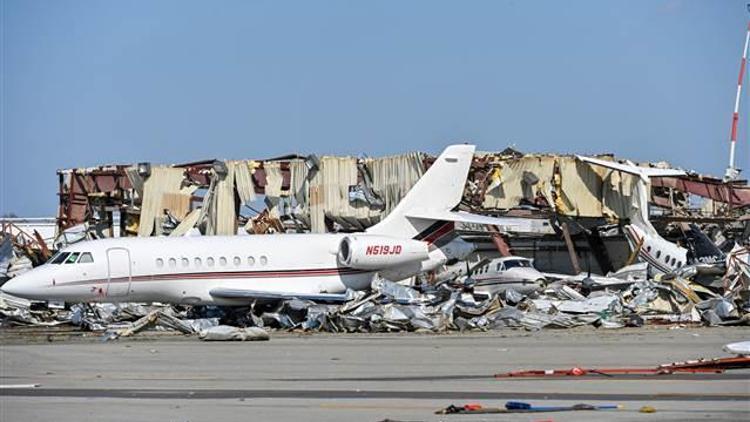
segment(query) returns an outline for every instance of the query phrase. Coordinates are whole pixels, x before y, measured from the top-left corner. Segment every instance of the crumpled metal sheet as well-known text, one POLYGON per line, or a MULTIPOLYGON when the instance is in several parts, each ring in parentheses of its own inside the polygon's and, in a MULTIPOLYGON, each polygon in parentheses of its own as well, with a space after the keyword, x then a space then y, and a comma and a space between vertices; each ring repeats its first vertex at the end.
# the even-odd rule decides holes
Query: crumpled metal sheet
POLYGON ((222 325, 211 327, 200 331, 198 335, 199 338, 204 341, 266 341, 270 339, 269 334, 261 328, 257 327, 248 327, 244 328, 222 325))
POLYGON ((381 278, 376 278, 372 283, 372 289, 376 292, 396 303, 409 305, 418 304, 428 304, 433 303, 438 299, 436 295, 432 294, 423 294, 410 287, 381 278))
POLYGON ((537 299, 531 300, 535 308, 542 311, 546 311, 553 308, 561 312, 576 314, 594 313, 603 312, 609 310, 613 307, 617 308, 620 304, 618 295, 603 295, 596 297, 588 298, 581 300, 559 300, 537 299))
POLYGON ((699 310, 706 311, 711 311, 722 320, 739 318, 739 314, 737 308, 733 302, 722 297, 718 298, 715 298, 703 301, 695 305, 699 310))

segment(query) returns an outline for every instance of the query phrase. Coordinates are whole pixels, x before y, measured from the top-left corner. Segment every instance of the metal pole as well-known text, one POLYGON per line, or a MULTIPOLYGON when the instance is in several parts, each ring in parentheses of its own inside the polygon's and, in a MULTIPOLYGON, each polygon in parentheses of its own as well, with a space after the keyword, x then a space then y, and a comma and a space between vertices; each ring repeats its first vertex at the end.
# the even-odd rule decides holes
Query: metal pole
MULTIPOLYGON (((724 176, 726 181, 732 180, 736 178, 738 173, 735 166, 735 153, 737 134, 737 128, 739 117, 739 107, 742 89, 742 83, 744 78, 744 74, 746 66, 748 48, 748 44, 750 41, 750 23, 748 23, 745 42, 743 50, 737 88, 735 104, 732 118, 732 122, 730 136, 730 146, 729 165, 724 176)), ((748 11, 750 11, 750 3, 748 6, 748 11)))

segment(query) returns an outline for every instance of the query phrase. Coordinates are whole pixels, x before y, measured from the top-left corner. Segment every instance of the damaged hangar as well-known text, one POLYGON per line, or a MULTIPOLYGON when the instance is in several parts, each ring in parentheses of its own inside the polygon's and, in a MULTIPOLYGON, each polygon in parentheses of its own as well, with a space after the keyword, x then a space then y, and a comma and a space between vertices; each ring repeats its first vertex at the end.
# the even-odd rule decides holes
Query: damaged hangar
MULTIPOLYGON (((421 152, 377 158, 336 156, 292 155, 262 160, 215 160, 169 165, 145 163, 59 170, 58 243, 63 244, 85 238, 197 234, 208 235, 255 234, 286 232, 348 232, 364 230, 387 215, 436 158, 421 152)), ((463 237, 476 243, 480 252, 522 255, 534 259, 538 269, 573 274, 585 271, 603 274, 620 268, 633 259, 622 229, 638 212, 637 175, 588 164, 575 155, 523 154, 510 148, 500 152, 476 152, 460 207, 477 213, 518 217, 525 223, 513 232, 500 233, 469 225, 457 227, 463 237)), ((750 189, 744 181, 727 182, 690 172, 686 176, 650 178, 648 199, 651 224, 667 239, 680 241, 689 223, 698 223, 717 243, 748 238, 747 208, 750 204, 750 189)), ((645 163, 640 166, 652 168, 668 167, 667 163, 645 163)), ((618 162, 612 155, 600 155, 603 160, 618 162)))
MULTIPOLYGON (((62 312, 39 311, 20 299, 0 297, 0 320, 15 324, 73 324, 96 331, 114 329, 115 339, 154 324, 192 334, 220 324, 271 328, 355 332, 428 330, 433 331, 519 327, 530 329, 591 325, 615 328, 655 323, 746 324, 750 315, 748 250, 750 190, 744 182, 728 182, 672 169, 665 163, 645 163, 638 166, 605 154, 596 158, 572 155, 524 154, 508 149, 498 153, 473 153, 458 207, 476 214, 511 217, 512 226, 490 227, 455 222, 458 235, 475 245, 474 253, 412 278, 410 287, 377 275, 368 290, 342 293, 343 304, 318 304, 293 295, 273 304, 262 303, 230 310, 190 306, 119 304, 75 305, 62 312), (659 252, 660 246, 632 237, 633 227, 642 227, 671 250, 684 250, 681 257, 659 252), (652 247, 663 265, 660 273, 652 274, 653 262, 634 263, 637 258, 648 257, 652 247), (696 241, 712 252, 698 257, 696 241)), ((270 233, 358 232, 384 219, 436 160, 423 152, 380 158, 291 155, 267 160, 206 161, 173 165, 133 164, 58 171, 60 200, 57 238, 49 247, 40 235, 7 230, 2 246, 27 261, 11 263, 6 275, 16 275, 39 263, 54 250, 85 239, 164 236, 259 235, 270 233)))

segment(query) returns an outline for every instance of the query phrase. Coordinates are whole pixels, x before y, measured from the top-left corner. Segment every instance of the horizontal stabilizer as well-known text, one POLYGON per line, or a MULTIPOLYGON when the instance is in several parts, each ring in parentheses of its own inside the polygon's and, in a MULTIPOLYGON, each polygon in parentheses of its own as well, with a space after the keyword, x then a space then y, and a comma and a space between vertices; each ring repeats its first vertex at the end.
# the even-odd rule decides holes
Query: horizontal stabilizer
POLYGON ((599 159, 590 157, 580 156, 576 156, 578 160, 591 164, 639 176, 645 179, 651 177, 673 177, 687 175, 684 171, 676 169, 666 169, 643 167, 599 159))
POLYGON ((353 299, 355 295, 353 291, 348 291, 342 294, 318 293, 302 293, 280 292, 263 291, 231 288, 219 288, 210 289, 210 294, 215 297, 229 299, 243 299, 252 300, 256 299, 269 300, 280 300, 299 299, 323 302, 345 302, 353 299))
POLYGON ((462 211, 450 211, 432 210, 414 209, 406 214, 406 218, 412 218, 428 220, 447 221, 472 224, 491 225, 510 228, 520 226, 519 219, 511 217, 493 217, 474 214, 462 211))

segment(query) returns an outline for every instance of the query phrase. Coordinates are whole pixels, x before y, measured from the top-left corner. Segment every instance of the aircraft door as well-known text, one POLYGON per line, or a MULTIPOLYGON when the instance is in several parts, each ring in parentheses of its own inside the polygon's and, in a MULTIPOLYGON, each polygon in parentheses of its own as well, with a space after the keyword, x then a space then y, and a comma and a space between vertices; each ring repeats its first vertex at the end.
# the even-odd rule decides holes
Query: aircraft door
POLYGON ((130 255, 128 249, 122 248, 112 248, 107 250, 108 272, 107 297, 119 297, 126 296, 129 292, 132 274, 131 273, 131 264, 130 255))

